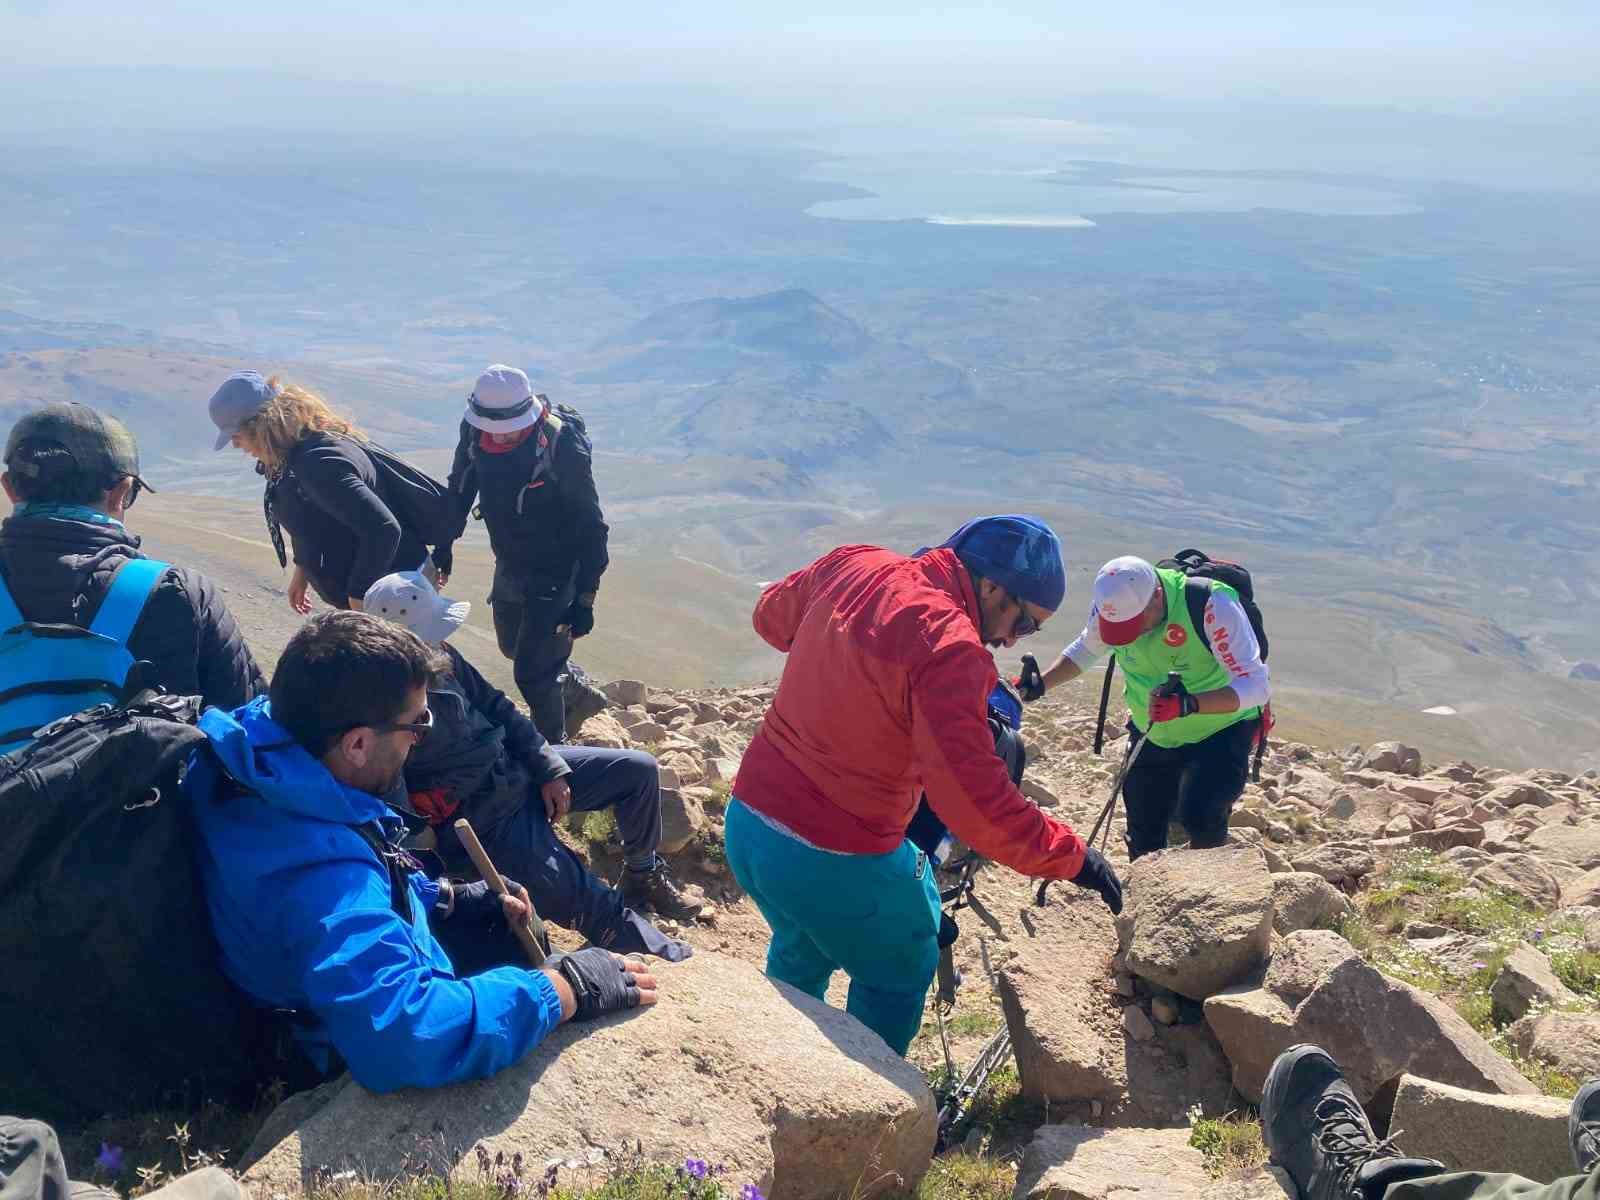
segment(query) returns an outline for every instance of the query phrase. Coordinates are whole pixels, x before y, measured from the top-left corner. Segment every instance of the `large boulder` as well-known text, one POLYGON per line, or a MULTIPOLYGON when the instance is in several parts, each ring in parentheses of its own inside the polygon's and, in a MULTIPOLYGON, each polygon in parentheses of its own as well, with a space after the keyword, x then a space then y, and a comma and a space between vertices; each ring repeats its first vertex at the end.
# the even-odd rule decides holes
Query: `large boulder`
POLYGON ((1587 871, 1600 868, 1600 821, 1591 821, 1581 825, 1553 824, 1543 825, 1528 835, 1525 843, 1530 849, 1547 856, 1565 860, 1587 871))
POLYGON ((1563 1004, 1577 999, 1575 995, 1556 977, 1547 958, 1540 952, 1525 944, 1512 950, 1504 961, 1491 986, 1490 992, 1494 1013, 1499 1023, 1506 1024, 1520 1019, 1533 1009, 1563 1004))
POLYGON ((1295 1011, 1297 1039, 1325 1047, 1341 1065, 1362 1103, 1370 1103, 1382 1088, 1406 1072, 1476 1090, 1515 1095, 1531 1094, 1537 1090, 1448 1004, 1399 981, 1390 979, 1355 957, 1338 965, 1323 978, 1295 1011))
POLYGON ((1143 856, 1126 872, 1125 909, 1116 921, 1121 949, 1129 969, 1146 980, 1193 999, 1203 1000, 1243 978, 1265 960, 1272 936, 1273 886, 1262 855, 1247 847, 1225 847, 1207 850, 1171 850, 1143 856))
POLYGON ((601 689, 610 700, 621 706, 645 705, 649 699, 647 686, 641 681, 625 679, 618 679, 603 684, 601 689))
POLYGON ((1306 871, 1317 874, 1336 886, 1353 887, 1357 882, 1375 869, 1376 863, 1371 851, 1360 843, 1342 842, 1329 842, 1309 849, 1290 860, 1292 867, 1298 871, 1306 871))
POLYGON ((1565 907, 1586 906, 1600 906, 1600 868, 1596 868, 1563 884, 1561 890, 1561 902, 1565 907))
POLYGON ((1359 765, 1362 769, 1418 777, 1422 772, 1422 760, 1419 752, 1414 748, 1395 741, 1386 741, 1371 745, 1361 759, 1359 765))
POLYGON ((1408 1075, 1400 1079, 1389 1127, 1404 1131, 1401 1140, 1406 1154, 1438 1159, 1451 1171, 1477 1171, 1516 1174, 1546 1184, 1573 1173, 1568 1134, 1569 1101, 1547 1096, 1505 1096, 1472 1091, 1408 1075))
POLYGON ((1511 1042, 1523 1056, 1536 1059, 1579 1081, 1600 1075, 1600 1014, 1556 1011, 1550 1011, 1524 1017, 1511 1026, 1507 1033, 1511 1042))
POLYGON ((1497 855, 1492 862, 1474 871, 1471 876, 1471 882, 1501 889, 1520 896, 1539 910, 1554 908, 1562 901, 1562 886, 1559 877, 1532 855, 1518 852, 1497 855))
POLYGON ((881 1190, 897 1185, 913 1190, 929 1164, 937 1124, 933 1100, 920 1074, 853 1018, 732 959, 702 952, 680 965, 658 966, 663 1002, 652 1008, 580 1026, 565 1025, 518 1063, 489 1079, 448 1087, 374 1095, 346 1078, 318 1108, 248 1166, 242 1179, 255 1196, 298 1195, 326 1172, 355 1171, 359 1177, 386 1180, 420 1171, 447 1173, 459 1183, 476 1180, 476 1147, 539 1166, 553 1159, 583 1161, 596 1149, 621 1152, 639 1145, 648 1161, 677 1162, 695 1156, 725 1163, 731 1180, 756 1183, 771 1200, 833 1200, 865 1181, 881 1190), (434 1146, 443 1160, 418 1163, 418 1146, 434 1146))
POLYGON ((998 986, 1025 1098, 1059 1107, 1098 1102, 1104 1121, 1125 1125, 1162 1125, 1180 1122, 1193 1104, 1209 1115, 1220 1115, 1230 1109, 1231 1085, 1228 1064, 1218 1043, 1203 1026, 1153 1024, 1136 1003, 1119 1009, 1111 994, 1111 954, 1116 942, 1109 914, 1100 903, 1088 897, 1052 906, 1038 942, 1014 956, 999 973, 998 986), (1070 972, 1060 970, 1063 960, 1075 964, 1070 972))
POLYGON ((702 808, 696 799, 682 789, 662 786, 659 790, 661 802, 661 834, 659 849, 662 854, 675 854, 683 850, 705 830, 708 823, 702 808))
POLYGON ((1260 1104, 1266 1076, 1277 1056, 1296 1043, 1293 1008, 1264 987, 1241 984, 1210 997, 1204 1003, 1205 1022, 1217 1039, 1230 1065, 1233 1085, 1239 1093, 1252 1103, 1260 1104))
POLYGON ((1336 932, 1328 930, 1301 930, 1290 934, 1276 945, 1262 985, 1290 1006, 1297 1006, 1317 988, 1335 969, 1359 956, 1353 945, 1336 932))
POLYGON ((1322 876, 1309 872, 1291 872, 1271 875, 1274 904, 1273 928, 1280 936, 1307 929, 1331 928, 1352 911, 1351 902, 1322 876))
POLYGON ((1189 1146, 1189 1129, 1107 1129, 1084 1125, 1045 1125, 1037 1131, 1024 1154, 1012 1200, 1129 1200, 1134 1196, 1190 1199, 1198 1195, 1211 1184, 1201 1152, 1189 1146))

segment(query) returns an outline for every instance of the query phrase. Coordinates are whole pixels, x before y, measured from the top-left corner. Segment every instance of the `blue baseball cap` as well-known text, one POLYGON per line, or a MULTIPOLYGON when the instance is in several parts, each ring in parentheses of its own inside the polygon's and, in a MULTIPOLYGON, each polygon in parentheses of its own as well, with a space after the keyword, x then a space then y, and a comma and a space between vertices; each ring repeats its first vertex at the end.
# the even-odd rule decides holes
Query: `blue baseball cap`
POLYGON ((230 376, 211 397, 209 403, 209 415, 219 432, 213 448, 218 451, 226 447, 234 435, 251 419, 256 416, 277 393, 260 373, 253 371, 243 371, 230 376))
POLYGON ((959 558, 978 574, 999 584, 1016 597, 1052 612, 1059 608, 1066 593, 1066 579, 1059 538, 1044 521, 1030 515, 992 515, 967 522, 940 546, 955 550, 959 558))

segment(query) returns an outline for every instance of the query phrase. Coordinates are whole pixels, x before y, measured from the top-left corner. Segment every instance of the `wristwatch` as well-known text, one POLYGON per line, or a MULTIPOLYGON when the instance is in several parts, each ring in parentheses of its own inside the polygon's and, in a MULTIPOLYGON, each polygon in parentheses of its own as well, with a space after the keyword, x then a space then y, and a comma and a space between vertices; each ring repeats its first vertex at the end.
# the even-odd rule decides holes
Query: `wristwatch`
POLYGON ((441 920, 449 918, 453 913, 455 905, 455 894, 453 886, 448 878, 440 877, 437 881, 439 889, 439 897, 432 911, 441 920))

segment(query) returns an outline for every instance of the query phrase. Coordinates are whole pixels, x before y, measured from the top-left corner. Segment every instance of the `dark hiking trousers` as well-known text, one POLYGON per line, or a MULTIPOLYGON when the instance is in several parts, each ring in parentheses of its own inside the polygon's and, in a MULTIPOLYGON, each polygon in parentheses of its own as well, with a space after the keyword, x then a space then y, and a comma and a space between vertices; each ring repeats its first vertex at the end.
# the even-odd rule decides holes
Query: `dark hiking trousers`
POLYGON ((56 1134, 47 1123, 10 1116, 0 1116, 0 1200, 117 1200, 116 1192, 90 1184, 69 1180, 56 1134))
POLYGON ((513 678, 529 709, 530 717, 546 739, 554 745, 565 741, 565 706, 561 683, 574 642, 569 632, 555 632, 576 596, 575 568, 563 577, 522 577, 497 565, 490 597, 496 637, 501 653, 513 662, 513 678))
POLYGON ((1587 1175, 1567 1177, 1550 1184, 1540 1184, 1515 1175, 1471 1172, 1448 1173, 1392 1185, 1385 1190, 1384 1200, 1600 1200, 1600 1170, 1587 1175))
MULTIPOLYGON (((594 875, 552 829, 538 788, 531 788, 527 802, 494 827, 475 830, 498 870, 525 886, 542 919, 577 931, 594 944, 622 953, 641 952, 675 960, 687 956, 687 946, 667 938, 625 904, 619 892, 594 875)), ((556 751, 572 770, 565 778, 571 790, 573 811, 584 812, 612 809, 627 858, 653 857, 662 836, 658 765, 646 752, 562 745, 556 751)), ((445 921, 438 924, 438 934, 459 973, 466 974, 487 968, 480 955, 505 953, 502 946, 473 947, 445 921)))
MULTIPOLYGON (((1227 842, 1230 812, 1247 783, 1258 718, 1238 722, 1194 744, 1167 749, 1152 742, 1145 746, 1123 784, 1122 792, 1127 808, 1129 859, 1167 847, 1168 828, 1175 816, 1181 822, 1193 849, 1215 848, 1227 842)), ((1141 736, 1130 722, 1130 737, 1141 736)))

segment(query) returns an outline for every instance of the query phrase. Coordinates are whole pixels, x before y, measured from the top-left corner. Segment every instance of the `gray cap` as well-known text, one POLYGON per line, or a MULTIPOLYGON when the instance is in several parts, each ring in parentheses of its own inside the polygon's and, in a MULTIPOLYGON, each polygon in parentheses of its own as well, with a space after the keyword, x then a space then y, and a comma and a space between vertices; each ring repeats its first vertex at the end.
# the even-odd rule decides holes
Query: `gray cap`
POLYGON ((155 491, 141 478, 137 444, 131 432, 119 420, 80 403, 52 403, 21 417, 11 429, 4 451, 4 464, 11 471, 34 482, 42 482, 80 471, 99 476, 109 485, 131 476, 146 490, 155 491))
POLYGON ((219 431, 213 450, 219 451, 229 445, 233 436, 277 394, 259 372, 245 371, 230 376, 211 397, 209 403, 209 416, 219 431))

